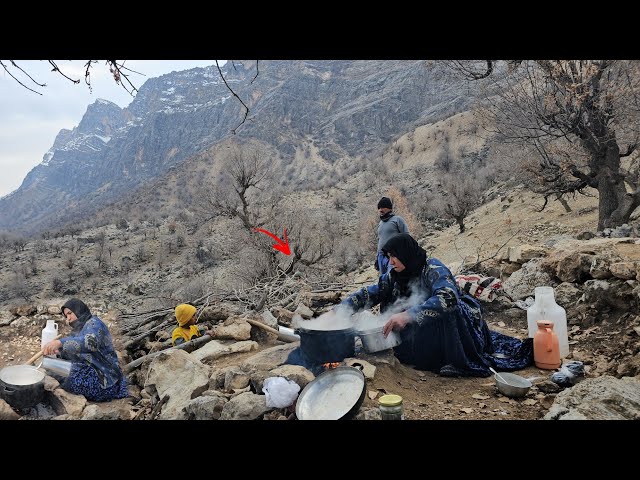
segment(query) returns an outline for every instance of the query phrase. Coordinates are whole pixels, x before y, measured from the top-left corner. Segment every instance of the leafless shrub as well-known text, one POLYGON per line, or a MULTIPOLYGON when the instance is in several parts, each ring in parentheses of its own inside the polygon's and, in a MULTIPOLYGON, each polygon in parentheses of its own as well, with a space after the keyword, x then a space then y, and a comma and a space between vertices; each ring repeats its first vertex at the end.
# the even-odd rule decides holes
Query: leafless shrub
POLYGON ((131 270, 133 266, 133 261, 130 257, 126 256, 123 256, 121 260, 121 269, 123 274, 128 274, 131 270))
POLYGON ((13 241, 13 246, 16 253, 19 252, 24 251, 27 244, 27 240, 24 238, 20 237, 16 237, 13 241))
POLYGON ((25 276, 21 273, 16 273, 14 277, 13 282, 11 286, 12 294, 16 297, 22 298, 26 301, 30 301, 31 295, 31 290, 29 286, 25 276))
POLYGON ((145 263, 148 259, 148 254, 146 250, 144 245, 140 245, 136 248, 133 259, 138 263, 141 264, 145 263))
POLYGON ((63 264, 69 269, 72 269, 74 265, 76 260, 76 256, 74 252, 73 251, 68 251, 64 256, 63 260, 63 264))
POLYGON ((46 253, 49 248, 48 243, 42 240, 37 240, 34 244, 34 251, 38 253, 46 253))
POLYGON ((215 246, 211 243, 205 244, 204 240, 200 240, 196 248, 195 256, 198 261, 206 268, 214 266, 217 260, 215 252, 216 252, 215 246))
POLYGON ((38 273, 37 258, 34 252, 29 257, 29 263, 32 275, 36 275, 38 273))
POLYGON ((60 277, 56 276, 55 275, 52 279, 51 288, 53 292, 58 293, 58 294, 62 292, 64 288, 64 282, 60 277))

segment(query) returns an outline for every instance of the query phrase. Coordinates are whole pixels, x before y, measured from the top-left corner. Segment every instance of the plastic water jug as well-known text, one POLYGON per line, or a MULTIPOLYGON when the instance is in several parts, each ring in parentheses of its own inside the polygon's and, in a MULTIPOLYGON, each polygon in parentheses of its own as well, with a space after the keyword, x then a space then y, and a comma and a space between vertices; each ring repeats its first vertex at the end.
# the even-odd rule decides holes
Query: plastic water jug
POLYGON ((58 324, 53 320, 47 320, 46 327, 42 330, 41 343, 41 349, 47 343, 54 339, 58 334, 58 324))
POLYGON ((538 368, 550 370, 555 369, 560 367, 561 363, 559 347, 559 339, 553 330, 554 326, 553 322, 545 320, 538 320, 537 325, 538 329, 535 334, 533 342, 534 360, 535 364, 538 368))
POLYGON ((533 305, 527 309, 528 336, 533 339, 538 329, 537 320, 547 320, 553 322, 554 326, 553 330, 558 337, 560 357, 563 358, 569 354, 569 349, 567 325, 566 313, 565 309, 558 305, 555 301, 554 291, 552 287, 544 286, 535 288, 535 301, 533 305))

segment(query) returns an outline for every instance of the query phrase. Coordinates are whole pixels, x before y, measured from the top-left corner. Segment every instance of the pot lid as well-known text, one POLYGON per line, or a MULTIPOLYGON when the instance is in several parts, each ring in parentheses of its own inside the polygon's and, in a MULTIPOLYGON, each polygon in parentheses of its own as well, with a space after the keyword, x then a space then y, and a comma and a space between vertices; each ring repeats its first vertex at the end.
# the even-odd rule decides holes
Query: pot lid
POLYGON ((338 420, 348 414, 353 408, 357 406, 363 396, 366 384, 364 375, 359 368, 341 366, 334 369, 327 370, 305 386, 296 403, 296 415, 299 420, 338 420))
POLYGON ((380 405, 385 406, 397 406, 401 404, 402 404, 402 398, 400 395, 392 394, 387 394, 380 397, 379 400, 380 405))

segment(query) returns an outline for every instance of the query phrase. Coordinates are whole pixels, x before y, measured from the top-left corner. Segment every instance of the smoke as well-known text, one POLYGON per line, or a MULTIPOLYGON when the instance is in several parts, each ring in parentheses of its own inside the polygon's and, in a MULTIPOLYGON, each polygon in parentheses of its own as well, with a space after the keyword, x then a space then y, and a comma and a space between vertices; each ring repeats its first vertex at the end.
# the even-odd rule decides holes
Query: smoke
POLYGON ((294 317, 292 324, 294 328, 303 328, 315 330, 338 330, 352 328, 358 331, 377 329, 381 329, 393 314, 399 313, 424 302, 427 298, 426 292, 420 288, 420 284, 418 278, 409 284, 409 296, 399 298, 392 304, 388 306, 384 313, 377 315, 369 310, 365 310, 354 314, 351 309, 343 305, 339 305, 330 311, 321 315, 315 319, 305 320, 298 316, 294 317))

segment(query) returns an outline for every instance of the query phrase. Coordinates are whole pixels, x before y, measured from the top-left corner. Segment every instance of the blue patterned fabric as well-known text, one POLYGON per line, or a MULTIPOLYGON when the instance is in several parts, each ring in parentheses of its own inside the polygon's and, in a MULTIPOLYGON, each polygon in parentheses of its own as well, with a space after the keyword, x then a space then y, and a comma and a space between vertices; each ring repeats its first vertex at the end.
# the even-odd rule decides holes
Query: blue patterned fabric
POLYGON ((445 265, 435 258, 428 258, 417 277, 405 284, 394 279, 393 271, 380 276, 377 284, 364 287, 347 297, 342 303, 357 311, 380 304, 381 312, 396 313, 406 310, 413 320, 400 332, 402 343, 393 349, 397 357, 403 363, 413 365, 418 369, 434 371, 443 375, 476 376, 485 377, 491 375, 490 366, 500 370, 519 370, 533 363, 532 340, 525 341, 490 331, 482 316, 482 307, 476 299, 460 291, 454 277, 445 265), (503 355, 508 358, 494 358, 494 352, 503 355))
POLYGON ((85 395, 87 399, 98 398, 102 401, 114 398, 124 398, 119 396, 126 388, 126 380, 120 368, 118 360, 108 328, 100 318, 93 316, 86 321, 81 330, 72 332, 73 336, 61 338, 62 345, 61 357, 73 362, 71 373, 63 385, 64 389, 73 393, 85 395), (96 392, 95 387, 102 389, 100 393, 96 392), (66 385, 73 390, 68 390, 66 385))
POLYGON ((102 383, 95 369, 90 366, 77 363, 73 363, 70 374, 62 384, 62 388, 67 391, 74 394, 83 395, 90 401, 102 402, 120 398, 126 398, 128 394, 127 382, 123 375, 116 384, 103 389, 102 383))

